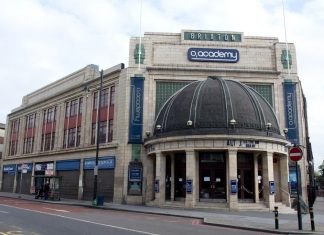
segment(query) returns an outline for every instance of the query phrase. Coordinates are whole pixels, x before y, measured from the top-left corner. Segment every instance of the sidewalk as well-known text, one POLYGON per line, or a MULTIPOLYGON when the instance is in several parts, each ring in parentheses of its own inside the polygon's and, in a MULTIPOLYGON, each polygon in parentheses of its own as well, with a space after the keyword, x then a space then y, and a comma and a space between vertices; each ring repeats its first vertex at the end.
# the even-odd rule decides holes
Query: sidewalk
MULTIPOLYGON (((311 231, 310 220, 309 214, 302 215, 303 225, 303 231, 298 230, 298 225, 297 214, 280 214, 279 210, 279 230, 275 230, 274 218, 274 214, 269 212, 254 212, 250 211, 242 212, 223 211, 213 210, 184 209, 174 208, 162 208, 138 205, 129 205, 110 203, 104 203, 104 206, 99 206, 95 208, 117 210, 165 215, 170 215, 202 219, 205 224, 244 229, 282 234, 324 234, 324 198, 318 197, 315 203, 314 208, 315 225, 316 231, 314 232, 311 231)), ((35 199, 33 195, 28 195, 22 194, 20 198, 26 200, 39 201, 37 202, 56 204, 75 205, 80 206, 93 207, 90 201, 86 201, 65 199, 61 199, 61 201, 56 201, 35 199)), ((19 194, 0 192, 0 197, 19 198, 19 194)))

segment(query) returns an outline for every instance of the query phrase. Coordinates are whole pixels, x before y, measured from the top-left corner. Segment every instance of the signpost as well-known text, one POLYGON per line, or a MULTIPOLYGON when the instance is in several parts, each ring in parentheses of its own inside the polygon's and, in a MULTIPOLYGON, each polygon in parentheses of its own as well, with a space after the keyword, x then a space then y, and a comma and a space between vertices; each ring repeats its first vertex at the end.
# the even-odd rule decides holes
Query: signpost
POLYGON ((296 173, 297 189, 296 187, 297 195, 297 204, 298 220, 298 224, 299 230, 302 230, 302 221, 300 204, 299 191, 299 182, 298 165, 298 161, 302 158, 303 154, 302 150, 299 147, 295 146, 289 150, 289 158, 293 161, 295 162, 296 169, 296 173))

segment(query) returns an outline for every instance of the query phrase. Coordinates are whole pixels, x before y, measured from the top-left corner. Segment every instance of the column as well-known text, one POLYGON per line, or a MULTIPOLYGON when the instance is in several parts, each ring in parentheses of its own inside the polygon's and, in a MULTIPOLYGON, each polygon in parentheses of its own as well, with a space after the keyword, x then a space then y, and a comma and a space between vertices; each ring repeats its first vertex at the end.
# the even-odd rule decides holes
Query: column
POLYGON ((92 132, 91 134, 92 128, 92 121, 96 121, 94 120, 92 120, 93 104, 93 102, 94 92, 90 92, 86 94, 86 98, 84 101, 84 110, 82 116, 85 120, 84 126, 82 127, 81 132, 81 146, 85 146, 86 147, 90 145, 91 145, 91 138, 92 132), (83 134, 82 132, 83 130, 83 134))
POLYGON ((273 152, 267 152, 267 153, 263 155, 262 163, 263 165, 263 184, 264 200, 270 211, 273 210, 275 203, 275 198, 274 194, 272 195, 270 195, 269 184, 270 181, 274 181, 273 164, 273 152))
POLYGON ((186 194, 185 203, 185 207, 190 208, 191 208, 195 207, 199 190, 199 184, 197 170, 198 168, 196 155, 194 150, 186 150, 186 182, 191 180, 191 193, 187 192, 186 194))
POLYGON ((255 187, 254 194, 255 198, 253 199, 255 199, 255 203, 259 203, 259 192, 258 175, 258 153, 255 153, 254 156, 254 183, 255 187))
POLYGON ((56 124, 57 125, 57 129, 58 131, 56 135, 57 135, 57 141, 56 149, 59 150, 63 148, 64 131, 65 115, 65 104, 66 103, 62 102, 58 105, 57 110, 58 116, 56 124))
MULTIPOLYGON (((237 209, 238 205, 238 197, 237 193, 233 194, 231 192, 231 181, 235 179, 237 183, 237 150, 228 150, 227 159, 228 180, 228 191, 227 189, 228 197, 228 202, 230 210, 235 209, 237 209)), ((238 193, 238 188, 237 191, 238 193)))
POLYGON ((84 163, 84 159, 81 159, 80 162, 79 178, 78 193, 78 200, 82 200, 83 196, 83 179, 84 169, 83 167, 84 163))
POLYGON ((173 152, 170 156, 171 156, 171 201, 174 201, 175 189, 175 156, 173 152))
POLYGON ((44 115, 44 111, 42 110, 38 113, 37 114, 36 123, 36 127, 35 144, 35 150, 37 153, 42 151, 41 147, 42 145, 42 140, 43 128, 44 122, 43 124, 44 115))
POLYGON ((155 195, 155 199, 156 205, 163 205, 165 202, 165 180, 166 174, 165 176, 166 168, 166 159, 164 155, 160 152, 157 152, 156 155, 156 176, 155 180, 158 180, 159 182, 159 192, 156 192, 155 195))
POLYGON ((34 191, 36 194, 35 189, 35 178, 34 179, 35 173, 35 163, 33 160, 32 165, 33 163, 32 170, 31 184, 30 188, 31 186, 30 190, 30 193, 32 191, 31 189, 34 189, 33 191, 34 191))
POLYGON ((11 192, 16 193, 17 186, 18 172, 18 168, 16 164, 15 176, 14 177, 13 191, 11 192))
POLYGON ((15 155, 21 155, 23 154, 24 140, 25 131, 27 130, 25 130, 26 124, 26 117, 24 116, 20 118, 19 125, 18 139, 17 154, 15 155))
POLYGON ((282 203, 290 207, 290 202, 289 183, 289 170, 288 161, 288 157, 285 153, 285 155, 280 155, 280 175, 281 179, 280 184, 281 182, 280 188, 281 188, 280 192, 276 192, 281 194, 282 203))

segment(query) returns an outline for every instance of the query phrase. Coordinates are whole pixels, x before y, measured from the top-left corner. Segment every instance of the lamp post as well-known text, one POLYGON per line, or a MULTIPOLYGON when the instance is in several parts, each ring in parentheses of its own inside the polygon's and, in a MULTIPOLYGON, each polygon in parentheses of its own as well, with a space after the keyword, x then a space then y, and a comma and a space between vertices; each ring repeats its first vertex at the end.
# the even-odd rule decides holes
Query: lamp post
POLYGON ((103 70, 101 70, 100 79, 100 86, 98 96, 98 102, 97 121, 97 135, 96 150, 96 154, 94 170, 94 178, 93 197, 93 201, 97 206, 97 189, 98 181, 97 183, 98 173, 98 161, 100 137, 100 123, 101 105, 101 95, 102 91, 103 75, 103 70))

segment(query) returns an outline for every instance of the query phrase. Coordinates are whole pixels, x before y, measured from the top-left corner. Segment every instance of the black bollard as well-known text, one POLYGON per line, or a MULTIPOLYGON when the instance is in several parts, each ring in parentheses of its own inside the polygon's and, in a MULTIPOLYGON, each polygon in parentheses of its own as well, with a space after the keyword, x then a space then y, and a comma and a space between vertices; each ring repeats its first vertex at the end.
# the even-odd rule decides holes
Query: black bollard
POLYGON ((309 207, 310 217, 311 223, 311 227, 312 231, 315 231, 315 229, 314 216, 313 207, 309 207))
POLYGON ((278 215, 278 208, 276 205, 274 208, 274 211, 273 211, 275 215, 275 229, 279 229, 279 222, 278 218, 279 220, 278 215))

